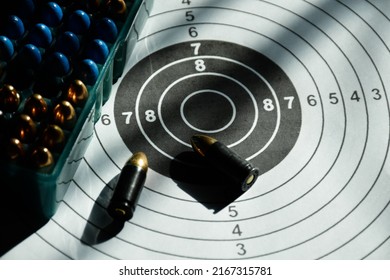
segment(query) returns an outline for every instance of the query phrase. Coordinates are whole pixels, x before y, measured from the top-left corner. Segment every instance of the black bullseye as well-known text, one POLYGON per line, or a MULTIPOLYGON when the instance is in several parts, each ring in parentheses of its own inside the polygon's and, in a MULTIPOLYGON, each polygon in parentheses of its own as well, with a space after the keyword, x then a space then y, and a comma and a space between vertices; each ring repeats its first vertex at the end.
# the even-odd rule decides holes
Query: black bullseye
MULTIPOLYGON (((282 161, 295 145, 301 126, 301 109, 298 96, 289 78, 276 64, 260 53, 243 46, 219 41, 196 41, 173 45, 153 53, 134 66, 125 76, 119 87, 115 100, 114 111, 117 128, 124 142, 131 151, 143 150, 148 156, 151 169, 168 177, 172 176, 170 169, 172 161, 177 161, 177 165, 181 165, 183 170, 193 170, 193 174, 204 173, 204 167, 199 163, 178 155, 190 152, 191 148, 189 141, 192 135, 201 133, 208 134, 224 143, 233 150, 259 167, 261 173, 268 171, 282 161)), ((180 181, 193 182, 192 176, 180 176, 180 181)))
POLYGON ((234 121, 236 114, 235 106, 232 100, 224 94, 216 91, 209 91, 200 91, 190 94, 183 102, 181 108, 181 114, 186 124, 193 129, 203 133, 215 133, 227 129, 230 124, 234 121))

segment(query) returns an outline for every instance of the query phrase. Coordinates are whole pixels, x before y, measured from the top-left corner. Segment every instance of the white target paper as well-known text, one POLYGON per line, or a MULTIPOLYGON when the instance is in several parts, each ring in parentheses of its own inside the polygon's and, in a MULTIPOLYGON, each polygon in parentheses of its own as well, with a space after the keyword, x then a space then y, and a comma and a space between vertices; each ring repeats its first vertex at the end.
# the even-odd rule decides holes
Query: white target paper
POLYGON ((174 0, 153 2, 153 8, 146 6, 148 17, 145 27, 138 31, 138 39, 124 75, 114 86, 112 96, 103 108, 102 115, 96 126, 94 138, 57 213, 44 227, 6 254, 3 258, 74 259, 320 259, 390 259, 390 165, 389 156, 390 116, 388 91, 390 87, 390 5, 389 1, 296 1, 280 0, 266 1, 242 0, 238 1, 174 0), (195 179, 188 165, 181 163, 191 151, 188 136, 194 133, 206 133, 219 139, 257 165, 262 173, 255 185, 234 200, 224 204, 224 185, 195 179), (140 150, 146 151, 151 164, 147 179, 133 218, 120 227, 112 223, 105 209, 121 167, 131 155, 140 150))

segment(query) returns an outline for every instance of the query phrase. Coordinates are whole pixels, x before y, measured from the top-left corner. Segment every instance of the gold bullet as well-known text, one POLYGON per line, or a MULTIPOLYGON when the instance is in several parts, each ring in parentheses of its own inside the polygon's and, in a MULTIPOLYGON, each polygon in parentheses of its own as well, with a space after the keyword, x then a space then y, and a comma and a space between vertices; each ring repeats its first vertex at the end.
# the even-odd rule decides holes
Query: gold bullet
POLYGON ((0 89, 0 109, 1 109, 5 112, 16 112, 18 109, 21 100, 20 95, 16 89, 11 85, 5 84, 0 89))
POLYGON ((132 165, 140 168, 145 172, 149 171, 148 170, 148 161, 146 155, 142 152, 136 152, 138 153, 134 153, 132 157, 127 161, 126 165, 132 165))
POLYGON ((134 213, 139 197, 144 185, 148 168, 148 161, 146 155, 142 151, 134 154, 126 163, 121 172, 108 208, 109 214, 115 219, 123 221, 131 219, 134 213))
POLYGON ((63 148, 65 141, 65 134, 63 130, 58 125, 52 124, 46 127, 43 131, 41 137, 41 144, 46 147, 54 151, 59 151, 63 148))
POLYGON ((84 83, 80 80, 75 80, 70 83, 70 84, 67 90, 65 99, 70 102, 75 106, 82 107, 85 103, 88 98, 89 95, 88 90, 84 83))
POLYGON ((22 143, 19 139, 15 138, 11 138, 8 142, 6 148, 6 154, 9 160, 15 161, 23 157, 25 153, 24 148, 22 143))
POLYGON ((15 133, 16 138, 20 139, 21 142, 26 143, 30 143, 34 141, 36 137, 37 129, 36 124, 30 116, 26 114, 20 114, 17 118, 16 120, 15 133))
POLYGON ((74 108, 70 102, 65 100, 57 104, 53 110, 53 113, 54 123, 65 129, 72 129, 76 122, 76 112, 74 108))
POLYGON ((33 166, 40 169, 45 168, 51 167, 54 163, 54 159, 52 154, 48 148, 42 146, 38 146, 33 149, 30 159, 33 166))
POLYGON ((244 191, 248 190, 255 182, 259 175, 259 169, 255 167, 249 162, 238 155, 222 143, 211 137, 204 135, 194 135, 191 139, 191 144, 195 152, 199 155, 204 158, 214 166, 226 175, 230 177, 234 180, 241 186, 241 190, 244 191))
POLYGON ((28 98, 24 106, 24 113, 28 114, 33 119, 38 121, 43 119, 46 115, 48 110, 48 106, 47 103, 43 97, 39 94, 35 93, 28 98))
POLYGON ((126 4, 124 0, 107 0, 106 3, 108 10, 108 12, 112 15, 110 16, 119 17, 117 16, 122 17, 126 14, 127 10, 127 8, 126 4))

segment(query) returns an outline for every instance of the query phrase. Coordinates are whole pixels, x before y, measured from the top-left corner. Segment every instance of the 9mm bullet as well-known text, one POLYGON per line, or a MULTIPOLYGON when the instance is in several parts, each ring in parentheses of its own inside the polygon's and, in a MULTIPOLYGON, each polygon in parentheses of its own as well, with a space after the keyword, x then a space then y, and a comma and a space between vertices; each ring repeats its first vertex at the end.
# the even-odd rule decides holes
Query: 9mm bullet
POLYGON ((247 191, 255 182, 259 175, 259 169, 255 167, 249 162, 247 160, 243 159, 222 143, 211 137, 204 135, 195 135, 191 137, 191 145, 196 153, 205 159, 222 172, 236 181, 240 185, 243 192, 247 191))
POLYGON ((108 207, 108 212, 115 220, 124 221, 131 219, 134 213, 137 203, 145 182, 148 168, 148 161, 146 155, 142 151, 134 154, 126 163, 121 172, 108 207))

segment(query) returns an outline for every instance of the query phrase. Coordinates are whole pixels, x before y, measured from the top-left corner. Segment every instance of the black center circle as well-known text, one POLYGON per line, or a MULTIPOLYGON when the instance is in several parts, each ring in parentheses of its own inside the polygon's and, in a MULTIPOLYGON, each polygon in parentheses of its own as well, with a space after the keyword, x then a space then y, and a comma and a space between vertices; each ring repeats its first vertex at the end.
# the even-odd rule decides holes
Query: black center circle
MULTIPOLYGON (((163 143, 152 134, 147 131, 160 131, 159 135, 166 135, 182 145, 190 147, 189 142, 190 137, 195 133, 199 133, 199 129, 195 129, 183 118, 182 109, 182 105, 194 92, 213 91, 217 91, 222 93, 233 103, 236 110, 233 122, 228 126, 229 128, 207 133, 211 133, 220 140, 229 144, 233 144, 247 138, 254 129, 257 124, 257 118, 259 117, 258 106, 252 92, 257 90, 260 95, 262 87, 265 90, 258 82, 256 87, 249 89, 240 83, 234 76, 223 74, 225 67, 231 64, 214 58, 203 58, 208 67, 213 72, 188 74, 183 77, 179 75, 181 68, 193 65, 196 59, 181 61, 178 65, 174 65, 163 71, 169 73, 172 78, 172 81, 160 79, 161 73, 157 73, 152 80, 157 81, 162 88, 166 88, 161 95, 149 89, 154 86, 152 82, 148 83, 141 93, 141 97, 136 105, 140 112, 145 110, 156 109, 159 115, 159 121, 154 123, 146 122, 141 116, 140 124, 149 138, 151 142, 160 142, 159 146, 171 156, 176 153, 178 147, 173 146, 167 138, 168 146, 163 143), (172 147, 176 150, 169 151, 172 147), (235 131, 234 135, 231 131, 235 131)), ((212 95, 205 95, 204 98, 199 98, 193 116, 197 115, 198 123, 207 123, 213 121, 209 117, 215 118, 209 114, 204 115, 203 112, 208 109, 216 111, 218 104, 214 103, 215 99, 209 99, 212 95)), ((265 133, 261 142, 265 141, 269 138, 265 133)), ((225 118, 225 113, 220 117, 225 118)), ((246 75, 250 75, 248 70, 246 75)))
POLYGON ((198 91, 191 94, 184 100, 181 106, 181 114, 186 124, 191 128, 202 133, 215 133, 227 129, 234 120, 236 115, 236 111, 234 103, 228 96, 223 93, 216 91, 205 90, 203 91, 198 91), (203 104, 204 100, 207 100, 208 104, 203 104), (200 114, 203 118, 198 118, 200 114))
POLYGON ((301 126, 301 107, 297 93, 291 81, 279 66, 259 52, 237 44, 219 41, 197 41, 175 44, 154 52, 136 64, 124 77, 118 89, 114 102, 114 115, 117 128, 124 142, 131 152, 143 151, 148 157, 150 168, 163 175, 188 184, 226 184, 224 180, 209 178, 214 177, 208 166, 195 155, 190 144, 191 135, 202 133, 214 137, 251 162, 259 168, 261 173, 266 172, 282 161, 295 145, 301 126))

